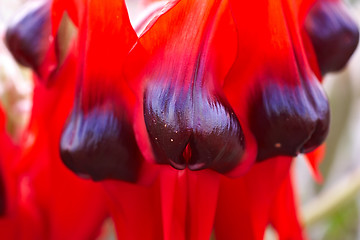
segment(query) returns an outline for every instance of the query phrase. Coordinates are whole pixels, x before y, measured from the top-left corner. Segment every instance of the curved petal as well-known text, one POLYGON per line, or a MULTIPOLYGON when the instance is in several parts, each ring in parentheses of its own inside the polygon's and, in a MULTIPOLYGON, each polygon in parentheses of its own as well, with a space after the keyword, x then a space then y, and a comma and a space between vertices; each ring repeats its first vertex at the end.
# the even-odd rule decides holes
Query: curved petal
POLYGON ((306 157, 310 166, 311 171, 314 179, 319 183, 323 182, 323 178, 319 170, 319 166, 325 156, 325 151, 326 145, 324 144, 318 147, 318 148, 311 152, 306 154, 306 157))

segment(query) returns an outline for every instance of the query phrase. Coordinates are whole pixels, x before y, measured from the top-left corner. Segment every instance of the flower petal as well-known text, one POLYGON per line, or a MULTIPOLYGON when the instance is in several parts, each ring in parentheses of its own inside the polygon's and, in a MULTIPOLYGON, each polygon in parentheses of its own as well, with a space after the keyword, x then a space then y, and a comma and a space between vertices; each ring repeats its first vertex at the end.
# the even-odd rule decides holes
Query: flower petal
POLYGON ((90 176, 93 180, 112 179, 118 179, 133 182, 138 180, 141 164, 141 156, 136 144, 131 125, 132 119, 132 94, 122 77, 122 66, 126 56, 137 38, 135 33, 131 26, 124 1, 115 2, 91 1, 83 17, 80 26, 79 46, 82 46, 80 50, 80 62, 78 72, 78 90, 71 116, 65 126, 60 143, 61 156, 65 164, 76 173, 83 176, 90 176))
POLYGON ((188 187, 189 191, 188 196, 189 200, 188 201, 187 226, 188 232, 187 239, 191 239, 195 240, 200 239, 210 239, 211 234, 213 229, 217 207, 217 203, 220 185, 220 174, 207 170, 202 171, 188 171, 188 187))
MULTIPOLYGON (((289 171, 292 159, 289 157, 277 157, 264 162, 255 164, 247 174, 237 179, 227 179, 223 177, 221 182, 218 202, 215 220, 215 234, 217 239, 263 239, 264 232, 270 220, 270 211, 277 192, 287 175, 289 171)), ((282 215, 282 212, 277 213, 282 215)))
POLYGON ((159 189, 161 183, 156 180, 152 186, 143 186, 131 184, 119 181, 105 180, 103 181, 106 191, 112 196, 108 203, 112 217, 114 220, 117 233, 119 238, 128 239, 150 239, 148 240, 162 239, 162 229, 161 210, 159 189))
POLYGON ((276 197, 272 205, 271 213, 271 217, 270 221, 276 230, 280 239, 285 239, 300 240, 305 239, 303 232, 302 227, 299 222, 296 203, 295 204, 294 194, 290 172, 281 185, 276 195, 276 197))
POLYGON ((49 90, 39 83, 35 84, 33 107, 30 123, 24 138, 22 156, 16 167, 16 171, 19 177, 19 198, 17 203, 16 222, 22 238, 27 239, 89 239, 96 237, 107 213, 101 188, 91 181, 86 181, 78 178, 70 172, 63 166, 59 157, 59 151, 58 144, 60 140, 60 134, 67 115, 73 104, 77 61, 77 54, 72 50, 60 71, 54 75, 53 85, 49 90), (44 132, 44 128, 49 129, 44 132))
POLYGON ((322 160, 324 159, 325 155, 325 150, 326 146, 327 145, 323 144, 313 151, 306 154, 306 157, 310 166, 311 171, 314 179, 319 183, 323 182, 323 178, 320 171, 319 170, 319 166, 322 160))
POLYGON ((83 16, 85 11, 86 1, 82 0, 52 0, 51 14, 52 30, 52 34, 55 36, 59 28, 64 14, 67 13, 74 24, 78 27, 80 23, 81 16, 83 16))
POLYGON ((246 34, 246 38, 239 38, 238 46, 239 50, 238 57, 224 85, 224 90, 232 106, 244 125, 244 129, 250 128, 256 139, 258 147, 257 161, 280 155, 295 156, 300 152, 309 152, 321 144, 327 135, 329 123, 329 108, 327 98, 318 81, 312 72, 307 61, 299 34, 299 29, 294 8, 290 1, 275 2, 273 1, 266 3, 267 7, 257 10, 258 3, 248 3, 240 8, 234 0, 232 6, 239 33, 246 34), (243 24, 244 20, 253 22, 251 26, 243 24))
POLYGON ((137 141, 148 161, 164 164, 169 164, 178 169, 183 169, 187 167, 193 170, 209 168, 222 173, 227 173, 237 167, 244 168, 241 158, 245 150, 245 141, 239 121, 228 103, 221 90, 222 83, 236 56, 236 34, 232 17, 226 0, 218 2, 210 0, 201 2, 189 0, 169 2, 157 17, 152 20, 140 37, 139 42, 132 51, 129 62, 128 79, 138 79, 132 85, 138 96, 136 131, 137 141), (140 67, 134 69, 135 60, 140 67))

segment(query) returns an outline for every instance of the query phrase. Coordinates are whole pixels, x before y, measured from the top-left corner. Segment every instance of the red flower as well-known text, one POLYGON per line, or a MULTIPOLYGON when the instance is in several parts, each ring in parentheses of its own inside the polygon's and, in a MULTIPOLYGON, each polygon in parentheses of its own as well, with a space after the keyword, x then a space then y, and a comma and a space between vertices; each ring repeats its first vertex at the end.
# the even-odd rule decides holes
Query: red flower
MULTIPOLYGON (((3 224, 7 226, 6 231, 1 231, 2 238, 14 239, 93 239, 98 235, 104 220, 108 214, 103 191, 100 186, 88 180, 83 180, 75 176, 63 166, 60 159, 58 146, 63 125, 70 109, 73 105, 77 59, 76 51, 71 51, 62 65, 62 60, 56 63, 56 70, 50 69, 49 75, 42 75, 37 69, 46 69, 52 59, 46 58, 54 49, 55 45, 49 46, 43 38, 49 39, 52 34, 49 27, 50 17, 37 22, 38 15, 34 16, 34 12, 30 11, 25 17, 27 25, 14 25, 7 33, 10 50, 18 50, 12 53, 18 57, 29 56, 29 64, 37 74, 34 78, 35 84, 32 115, 29 125, 23 137, 21 151, 6 160, 12 162, 12 166, 6 168, 14 183, 11 187, 15 194, 10 200, 14 205, 5 217, 3 224), (26 44, 22 50, 10 39, 19 38, 20 43, 28 40, 32 44, 39 44, 39 48, 33 49, 26 44), (38 30, 42 31, 41 37, 28 39, 29 35, 38 30), (47 88, 39 82, 52 83, 47 88), (36 22, 32 21, 35 16, 36 22), (41 77, 40 82, 37 76, 41 77)), ((42 12, 46 15, 50 15, 48 4, 46 2, 47 12, 42 12)), ((56 57, 60 57, 61 50, 58 50, 56 57)))
MULTIPOLYGON (((52 83, 48 89, 36 84, 32 117, 25 139, 35 136, 34 142, 25 146, 19 165, 20 179, 30 179, 32 194, 26 203, 27 219, 35 219, 34 223, 49 222, 50 231, 46 233, 45 224, 28 229, 33 238, 65 238, 84 239, 94 237, 106 214, 102 192, 95 183, 77 178, 66 171, 60 163, 59 155, 67 167, 79 176, 102 182, 102 186, 111 197, 107 202, 120 239, 209 239, 213 230, 217 239, 261 239, 268 224, 272 224, 282 239, 304 239, 297 215, 290 173, 292 157, 300 153, 309 153, 320 147, 327 134, 329 122, 329 109, 327 99, 320 85, 318 67, 312 54, 316 55, 323 73, 322 59, 305 21, 308 12, 314 1, 273 1, 239 2, 235 0, 174 0, 150 13, 138 27, 139 38, 131 26, 124 1, 67 1, 53 1, 51 19, 52 27, 32 25, 29 29, 37 28, 60 40, 59 30, 65 11, 78 29, 78 34, 68 54, 55 52, 56 68, 44 76, 40 70, 54 61, 46 56, 59 47, 59 40, 50 47, 40 44, 40 49, 28 49, 17 56, 30 56, 29 64, 40 77, 52 83), (70 225, 82 224, 77 235, 71 235, 64 208, 76 215, 70 225), (310 40, 303 31, 304 26, 310 35, 310 40), (42 131, 46 125, 50 131, 42 131)), ((13 37, 19 37, 20 41, 34 41, 17 33, 15 27, 8 34, 8 45, 13 49, 13 37)), ((315 170, 319 158, 309 154, 310 161, 315 170)))

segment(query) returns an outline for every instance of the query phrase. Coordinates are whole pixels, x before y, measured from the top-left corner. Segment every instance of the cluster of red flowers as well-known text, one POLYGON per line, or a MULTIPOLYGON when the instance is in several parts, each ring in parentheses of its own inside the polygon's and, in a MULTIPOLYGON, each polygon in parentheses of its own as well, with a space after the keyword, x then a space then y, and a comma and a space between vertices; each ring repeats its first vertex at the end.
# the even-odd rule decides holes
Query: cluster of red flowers
POLYGON ((272 225, 281 239, 305 239, 304 234, 298 219, 290 172, 293 157, 305 152, 318 180, 317 165, 323 154, 323 143, 329 128, 329 105, 321 84, 322 76, 328 72, 340 70, 345 65, 357 46, 359 34, 344 5, 338 0, 267 0, 249 1, 227 0, 175 0, 164 2, 147 1, 151 9, 140 15, 141 19, 136 26, 131 25, 125 1, 81 0, 32 1, 25 10, 9 27, 6 34, 6 44, 18 62, 33 69, 35 84, 31 120, 19 146, 12 143, 4 129, 5 116, 1 115, 1 199, 0 238, 5 239, 95 239, 108 215, 113 218, 119 239, 208 239, 213 233, 217 239, 262 239, 267 226, 272 225))

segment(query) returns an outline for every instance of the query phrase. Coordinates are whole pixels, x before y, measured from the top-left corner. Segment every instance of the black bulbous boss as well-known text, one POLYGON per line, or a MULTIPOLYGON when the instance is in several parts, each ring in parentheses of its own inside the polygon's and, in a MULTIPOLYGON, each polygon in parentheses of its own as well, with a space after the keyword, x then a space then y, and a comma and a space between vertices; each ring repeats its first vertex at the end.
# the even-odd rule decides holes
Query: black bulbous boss
POLYGON ((121 108, 121 105, 114 108, 113 104, 108 103, 95 106, 85 113, 78 108, 75 107, 68 121, 65 125, 61 138, 60 147, 60 151, 61 159, 67 167, 77 174, 83 177, 89 177, 95 181, 107 179, 114 179, 132 182, 136 182, 139 174, 141 163, 140 153, 136 143, 131 124, 126 115, 121 108))
POLYGON ((244 152, 245 144, 244 136, 239 122, 235 114, 226 100, 219 95, 208 90, 203 83, 195 82, 188 88, 176 86, 166 81, 159 82, 149 82, 145 89, 143 106, 145 122, 147 129, 157 162, 161 164, 169 164, 178 169, 183 169, 187 167, 191 170, 198 170, 209 168, 221 173, 225 173, 236 167, 239 163, 244 152))
POLYGON ((21 65, 32 68, 38 75, 39 68, 44 59, 49 46, 51 34, 50 11, 51 5, 51 1, 36 1, 27 3, 23 8, 10 23, 6 31, 5 38, 5 42, 8 48, 14 57, 21 65))
POLYGON ((258 152, 257 161, 262 161, 275 156, 295 156, 301 153, 307 153, 312 151, 322 144, 328 134, 330 115, 329 106, 327 98, 317 78, 312 74, 300 74, 299 79, 299 84, 292 84, 270 72, 261 76, 263 84, 256 93, 251 105, 249 114, 250 120, 250 127, 255 136, 258 146, 258 152))
POLYGON ((329 72, 341 70, 346 64, 357 47, 359 39, 359 31, 357 25, 351 17, 342 1, 318 1, 312 8, 305 20, 305 28, 310 38, 313 45, 321 72, 323 75, 329 72))

